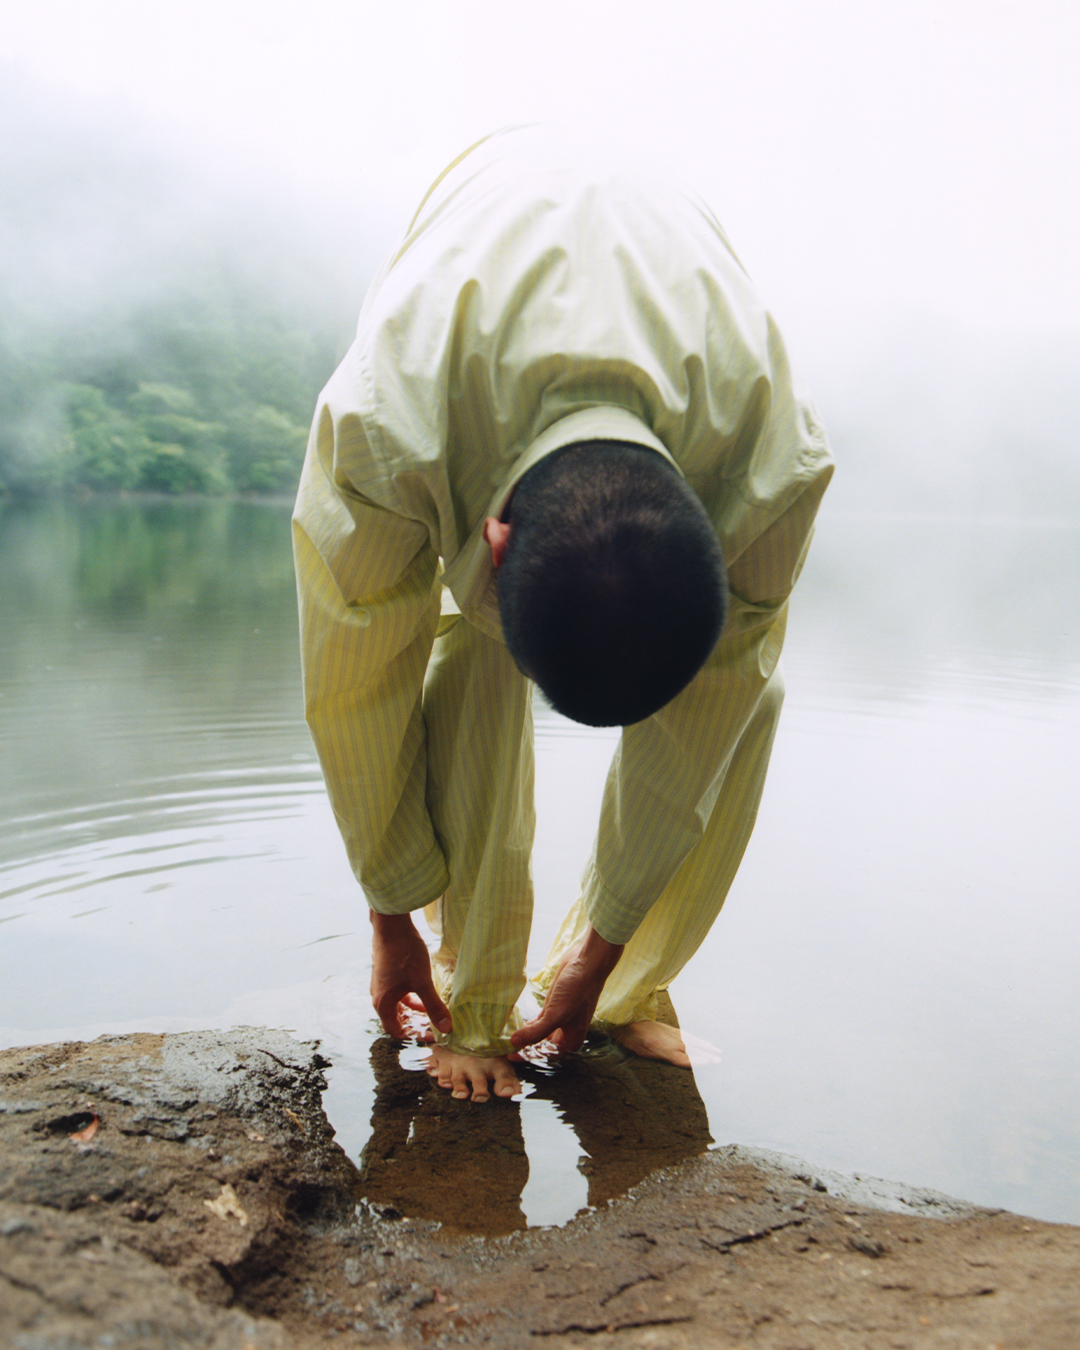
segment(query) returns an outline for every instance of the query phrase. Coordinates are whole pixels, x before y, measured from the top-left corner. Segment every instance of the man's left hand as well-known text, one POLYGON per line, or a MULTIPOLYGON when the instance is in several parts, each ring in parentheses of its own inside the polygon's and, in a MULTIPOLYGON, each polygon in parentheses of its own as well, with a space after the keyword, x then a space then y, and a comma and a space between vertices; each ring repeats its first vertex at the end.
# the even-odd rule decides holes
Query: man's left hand
POLYGON ((585 1040, 604 984, 621 957, 623 946, 607 942, 589 925, 585 935, 565 956, 550 987, 540 1016, 510 1035, 515 1051, 547 1039, 554 1047, 557 1055, 561 1057, 579 1049, 585 1040))

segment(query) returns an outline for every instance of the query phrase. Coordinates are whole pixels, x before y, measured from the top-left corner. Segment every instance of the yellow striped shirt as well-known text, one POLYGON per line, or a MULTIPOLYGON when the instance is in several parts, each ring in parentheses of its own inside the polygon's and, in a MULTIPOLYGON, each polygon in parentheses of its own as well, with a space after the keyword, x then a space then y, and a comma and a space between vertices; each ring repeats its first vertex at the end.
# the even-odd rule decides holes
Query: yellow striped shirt
MULTIPOLYGON (((373 909, 385 913, 412 912, 443 894, 451 873, 430 812, 423 688, 446 587, 449 606, 486 637, 501 640, 491 559, 481 533, 486 515, 498 515, 515 483, 540 457, 571 441, 607 437, 649 444, 673 461, 707 507, 730 566, 731 609, 721 641, 703 671, 668 708, 624 732, 606 792, 594 855, 585 879, 584 904, 593 926, 612 943, 627 941, 702 835, 727 765, 778 659, 788 594, 800 570, 832 464, 824 434, 809 403, 795 394, 781 338, 708 207, 662 175, 530 126, 496 133, 459 157, 428 191, 401 244, 380 270, 366 298, 354 343, 319 398, 294 516, 306 710, 351 864, 373 909)), ((499 681, 525 680, 508 664, 499 681)))

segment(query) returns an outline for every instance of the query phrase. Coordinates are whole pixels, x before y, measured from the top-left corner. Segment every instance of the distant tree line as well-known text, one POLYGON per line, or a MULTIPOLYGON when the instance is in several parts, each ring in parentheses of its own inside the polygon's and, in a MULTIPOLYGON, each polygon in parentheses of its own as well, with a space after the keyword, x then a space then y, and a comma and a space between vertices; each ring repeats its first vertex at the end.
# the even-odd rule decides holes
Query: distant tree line
POLYGON ((283 305, 244 286, 225 296, 205 293, 205 277, 193 277, 194 294, 150 302, 129 315, 123 329, 88 342, 86 333, 53 332, 19 349, 0 350, 0 491, 23 495, 76 491, 138 491, 211 494, 231 492, 282 493, 295 488, 315 397, 333 368, 342 334, 299 322, 283 305))
POLYGON ((290 493, 296 486, 315 400, 349 339, 370 264, 365 222, 328 216, 338 235, 312 235, 312 218, 293 213, 286 191, 260 197, 252 185, 214 180, 91 108, 59 108, 46 92, 24 81, 18 88, 0 84, 0 119, 10 130, 0 142, 0 456, 0 495, 41 496, 62 493, 290 493))

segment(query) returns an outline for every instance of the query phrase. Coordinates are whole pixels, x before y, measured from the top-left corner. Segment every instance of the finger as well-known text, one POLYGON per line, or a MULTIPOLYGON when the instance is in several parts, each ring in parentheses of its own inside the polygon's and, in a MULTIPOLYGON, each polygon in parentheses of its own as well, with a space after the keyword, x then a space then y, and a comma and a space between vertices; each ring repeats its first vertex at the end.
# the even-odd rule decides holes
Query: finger
POLYGON ((560 1057, 580 1049, 587 1037, 588 1025, 580 1023, 576 1024, 571 1020, 560 1022, 557 1014, 542 1014, 513 1033, 509 1039, 516 1050, 531 1046, 546 1039, 551 1041, 560 1057))
POLYGON ((511 1044, 517 1049, 533 1045, 549 1036, 558 1026, 556 1019, 542 1013, 539 1017, 517 1029, 510 1036, 511 1044))
POLYGON ((549 1039, 544 1039, 519 1051, 514 1049, 506 1056, 511 1063, 526 1063, 533 1062, 542 1064, 549 1059, 557 1057, 556 1045, 549 1039))
POLYGON ((556 1057, 560 1059, 579 1050, 585 1041, 587 1032, 582 1028, 564 1027, 554 1031, 550 1039, 555 1048, 556 1057))
POLYGON ((400 1006, 397 1000, 390 1001, 385 997, 374 1002, 374 1008, 383 1028, 387 1035, 396 1040, 402 1040, 406 1039, 405 1030, 401 1021, 400 1006))
POLYGON ((430 985, 419 991, 422 1005, 432 1024, 440 1033, 449 1034, 452 1030, 452 1021, 450 1012, 446 1005, 436 992, 433 985, 430 985))

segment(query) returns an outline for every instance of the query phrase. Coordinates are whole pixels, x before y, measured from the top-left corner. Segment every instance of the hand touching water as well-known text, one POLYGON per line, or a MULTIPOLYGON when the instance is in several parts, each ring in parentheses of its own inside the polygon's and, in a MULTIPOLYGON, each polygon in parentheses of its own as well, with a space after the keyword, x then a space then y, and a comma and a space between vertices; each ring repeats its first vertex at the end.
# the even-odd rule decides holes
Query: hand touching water
POLYGON ((396 1039, 407 1039, 409 1032, 403 1009, 426 1012, 431 1022, 440 1032, 449 1033, 452 1025, 449 1011, 437 993, 433 983, 428 949, 414 926, 410 915, 382 915, 370 910, 373 931, 371 992, 374 1008, 387 1034, 396 1039))
POLYGON ((622 956, 623 946, 607 942, 590 925, 584 936, 563 958, 539 1016, 512 1034, 511 1041, 517 1051, 543 1040, 549 1040, 560 1057, 579 1049, 586 1037, 604 984, 622 956))

